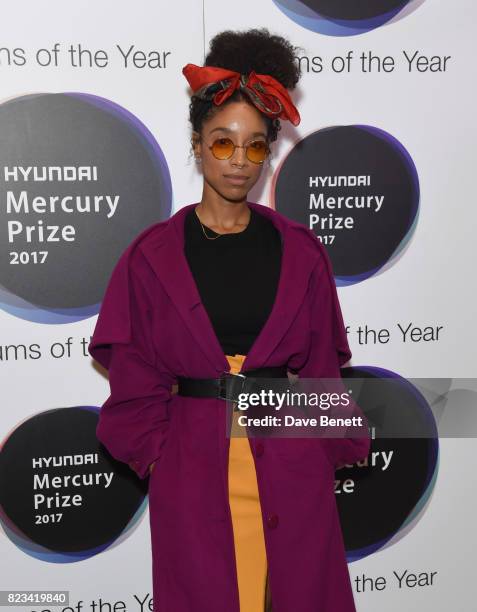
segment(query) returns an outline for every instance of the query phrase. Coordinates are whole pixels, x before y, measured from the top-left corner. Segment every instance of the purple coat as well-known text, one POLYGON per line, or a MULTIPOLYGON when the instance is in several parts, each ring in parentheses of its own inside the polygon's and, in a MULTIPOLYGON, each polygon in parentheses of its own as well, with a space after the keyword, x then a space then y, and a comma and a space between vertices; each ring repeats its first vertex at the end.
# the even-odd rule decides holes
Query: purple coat
MULTIPOLYGON (((184 253, 184 217, 197 202, 183 207, 165 221, 159 222, 142 231, 123 253, 112 272, 88 352, 109 371, 111 393, 100 411, 97 436, 114 458, 129 464, 141 478, 147 478, 149 464, 157 462, 149 479, 149 504, 153 567, 153 593, 156 612, 240 612, 231 514, 228 502, 227 471, 230 438, 226 436, 226 404, 222 399, 184 397, 170 392, 177 376, 214 378, 230 368, 203 305, 184 253)), ((355 612, 354 602, 334 492, 334 467, 362 459, 369 453, 369 429, 363 425, 363 437, 318 439, 248 438, 255 464, 261 503, 273 612, 355 612), (256 453, 257 442, 263 452, 256 453)), ((330 261, 323 245, 309 229, 266 206, 249 202, 249 207, 271 220, 281 233, 283 241, 282 269, 274 307, 243 363, 242 370, 286 364, 303 378, 340 378, 340 367, 351 358, 330 261)))

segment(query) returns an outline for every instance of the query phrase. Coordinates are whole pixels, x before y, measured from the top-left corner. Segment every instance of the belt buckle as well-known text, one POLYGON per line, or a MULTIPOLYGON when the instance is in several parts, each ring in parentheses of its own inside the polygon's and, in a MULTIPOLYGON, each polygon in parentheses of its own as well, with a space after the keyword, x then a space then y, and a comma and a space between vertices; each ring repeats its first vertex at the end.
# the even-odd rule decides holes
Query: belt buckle
POLYGON ((227 392, 226 383, 226 379, 229 378, 229 379, 234 377, 243 379, 241 385, 240 392, 242 391, 245 380, 247 378, 244 374, 238 373, 233 373, 229 371, 223 371, 219 379, 219 385, 218 398, 234 402, 237 402, 238 400, 227 397, 226 392, 227 392), (222 396, 222 392, 224 393, 222 396))

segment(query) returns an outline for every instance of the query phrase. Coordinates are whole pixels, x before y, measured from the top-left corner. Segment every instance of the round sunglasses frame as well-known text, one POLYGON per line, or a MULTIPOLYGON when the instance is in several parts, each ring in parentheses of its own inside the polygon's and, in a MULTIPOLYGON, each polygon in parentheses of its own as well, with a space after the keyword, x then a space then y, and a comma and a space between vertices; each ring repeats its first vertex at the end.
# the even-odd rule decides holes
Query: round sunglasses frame
POLYGON ((262 165, 270 155, 270 148, 267 142, 262 140, 254 140, 250 142, 245 145, 236 145, 230 138, 226 137, 220 137, 213 141, 212 145, 205 144, 211 151, 215 158, 224 161, 233 157, 237 148, 245 148, 246 152, 246 156, 249 161, 258 165, 262 165), (213 148, 214 144, 221 140, 226 140, 230 142, 234 147, 232 153, 227 157, 218 157, 214 153, 213 148), (250 158, 248 154, 249 147, 250 147, 257 142, 264 143, 266 146, 266 154, 263 160, 258 162, 250 158))

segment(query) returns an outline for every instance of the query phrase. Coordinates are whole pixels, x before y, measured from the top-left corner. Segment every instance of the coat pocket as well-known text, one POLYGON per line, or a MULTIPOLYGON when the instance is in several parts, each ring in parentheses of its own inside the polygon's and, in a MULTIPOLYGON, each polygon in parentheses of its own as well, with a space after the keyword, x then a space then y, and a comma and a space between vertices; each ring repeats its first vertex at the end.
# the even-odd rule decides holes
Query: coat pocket
POLYGON ((166 463, 167 459, 167 452, 171 445, 172 440, 171 439, 174 435, 174 422, 175 421, 171 420, 168 432, 163 441, 160 450, 160 455, 156 459, 152 471, 149 475, 149 480, 148 489, 150 493, 154 483, 157 477, 158 473, 163 471, 164 467, 164 463, 166 463))

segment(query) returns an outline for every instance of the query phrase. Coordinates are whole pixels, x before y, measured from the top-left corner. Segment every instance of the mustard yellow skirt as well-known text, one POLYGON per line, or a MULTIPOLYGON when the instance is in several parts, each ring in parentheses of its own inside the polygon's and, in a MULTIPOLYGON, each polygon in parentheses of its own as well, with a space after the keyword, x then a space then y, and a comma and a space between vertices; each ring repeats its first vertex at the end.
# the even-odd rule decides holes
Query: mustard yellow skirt
MULTIPOLYGON (((254 461, 250 447, 248 437, 235 437, 231 436, 228 467, 229 499, 232 517, 236 561, 241 612, 263 612, 265 608, 265 601, 267 562, 260 502, 254 461)), ((232 356, 226 355, 232 373, 238 373, 246 355, 237 355, 232 356)), ((237 418, 240 413, 233 411, 233 419, 237 418)))

